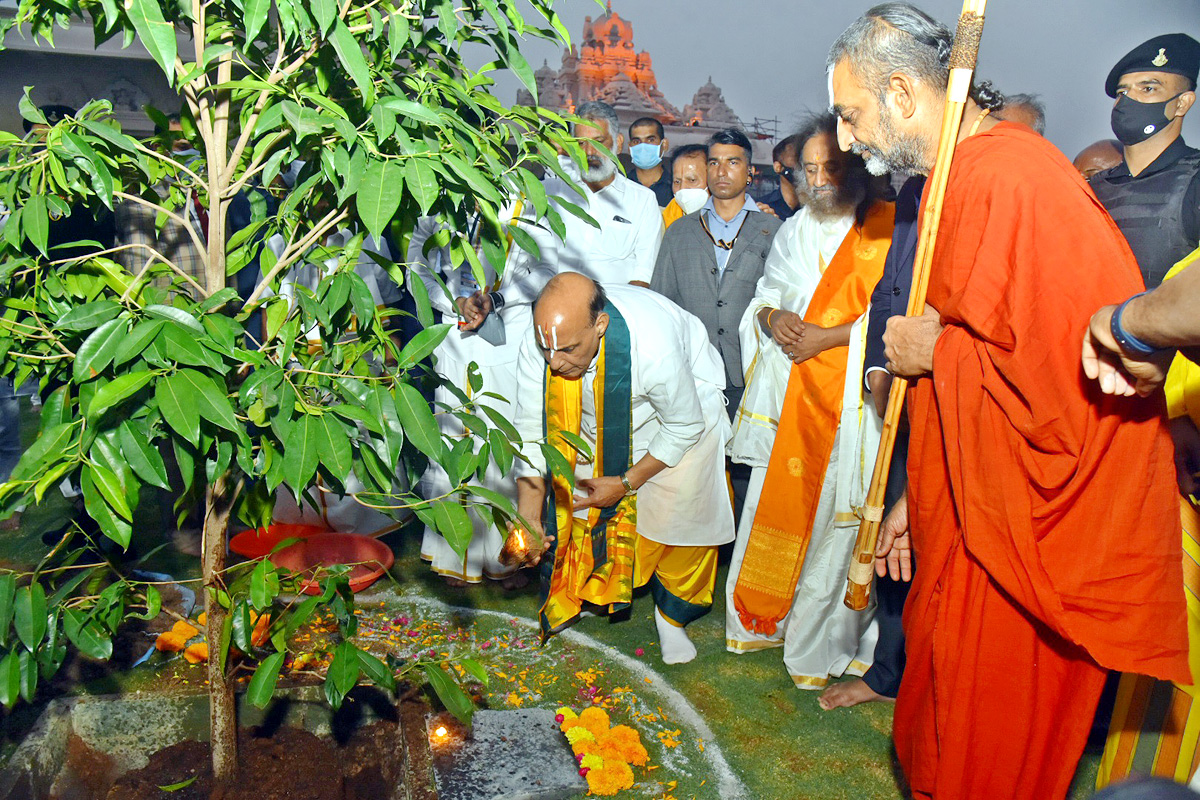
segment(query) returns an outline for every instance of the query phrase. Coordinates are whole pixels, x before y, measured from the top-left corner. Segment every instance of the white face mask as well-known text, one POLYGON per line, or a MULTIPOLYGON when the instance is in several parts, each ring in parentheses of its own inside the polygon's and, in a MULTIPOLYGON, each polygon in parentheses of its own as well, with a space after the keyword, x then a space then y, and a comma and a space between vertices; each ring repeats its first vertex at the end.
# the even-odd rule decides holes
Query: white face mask
POLYGON ((674 196, 676 201, 683 210, 685 214, 690 214, 702 208, 708 199, 709 195, 707 189, 697 188, 683 188, 675 192, 674 196))

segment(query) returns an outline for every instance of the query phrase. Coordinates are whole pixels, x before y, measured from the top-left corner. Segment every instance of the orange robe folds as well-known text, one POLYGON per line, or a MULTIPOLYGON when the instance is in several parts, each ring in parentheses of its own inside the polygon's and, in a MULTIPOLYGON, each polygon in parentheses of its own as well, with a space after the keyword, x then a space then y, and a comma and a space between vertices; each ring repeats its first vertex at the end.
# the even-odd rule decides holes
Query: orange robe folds
POLYGON ((910 395, 909 510, 918 567, 905 610, 907 665, 895 712, 895 748, 916 797, 940 800, 1056 799, 1065 796, 1086 739, 1107 668, 1188 680, 1179 521, 1170 441, 1161 419, 1162 399, 1108 398, 1081 374, 1080 341, 1092 312, 1142 289, 1136 262, 1117 229, 1067 160, 1049 143, 1021 126, 1002 124, 961 142, 952 168, 927 296, 947 326, 936 344, 932 377, 919 379, 910 395))
MULTIPOLYGON (((849 349, 845 346, 828 349, 792 367, 761 496, 734 591, 734 602, 743 626, 749 631, 770 637, 791 607, 812 534, 813 525, 841 414, 849 349)), ((862 222, 854 224, 822 275, 803 316, 804 321, 828 328, 855 321, 866 311, 873 289, 880 280, 894 225, 895 204, 878 202, 868 210, 862 222)))

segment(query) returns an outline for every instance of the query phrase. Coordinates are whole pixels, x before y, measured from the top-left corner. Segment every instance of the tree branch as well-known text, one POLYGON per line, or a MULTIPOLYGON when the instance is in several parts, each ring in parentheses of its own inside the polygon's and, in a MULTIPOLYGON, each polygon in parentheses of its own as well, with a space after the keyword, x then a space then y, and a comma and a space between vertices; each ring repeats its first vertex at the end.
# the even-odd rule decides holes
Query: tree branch
POLYGON ((290 266, 311 246, 326 235, 339 224, 350 216, 346 210, 333 209, 301 239, 285 248, 279 260, 261 280, 245 303, 245 307, 252 307, 273 279, 290 266))
POLYGON ((208 257, 207 247, 202 239, 187 220, 178 214, 138 196, 119 191, 114 191, 113 196, 137 203, 154 210, 163 213, 181 225, 186 229, 200 253, 202 260, 207 261, 208 257))

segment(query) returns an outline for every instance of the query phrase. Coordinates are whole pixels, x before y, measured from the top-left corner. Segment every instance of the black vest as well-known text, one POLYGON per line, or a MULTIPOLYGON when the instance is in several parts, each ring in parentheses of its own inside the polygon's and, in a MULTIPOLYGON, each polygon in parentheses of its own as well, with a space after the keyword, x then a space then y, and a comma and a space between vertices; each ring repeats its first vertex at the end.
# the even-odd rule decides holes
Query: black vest
POLYGON ((1127 240, 1137 260, 1147 288, 1157 287, 1173 265, 1196 249, 1198 243, 1187 236, 1183 224, 1183 201, 1188 188, 1200 170, 1200 152, 1192 151, 1162 171, 1128 180, 1118 184, 1106 179, 1110 171, 1098 172, 1091 180, 1090 185, 1127 240))

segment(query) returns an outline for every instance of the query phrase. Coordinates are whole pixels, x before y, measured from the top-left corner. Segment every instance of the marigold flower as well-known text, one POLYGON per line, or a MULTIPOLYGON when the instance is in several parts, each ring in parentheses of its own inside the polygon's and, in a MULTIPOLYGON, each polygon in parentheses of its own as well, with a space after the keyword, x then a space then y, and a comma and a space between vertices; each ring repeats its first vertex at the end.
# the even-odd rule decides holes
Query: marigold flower
POLYGON ((184 651, 184 657, 189 663, 196 664, 207 661, 209 656, 208 650, 208 646, 206 642, 201 642, 188 646, 184 651))

